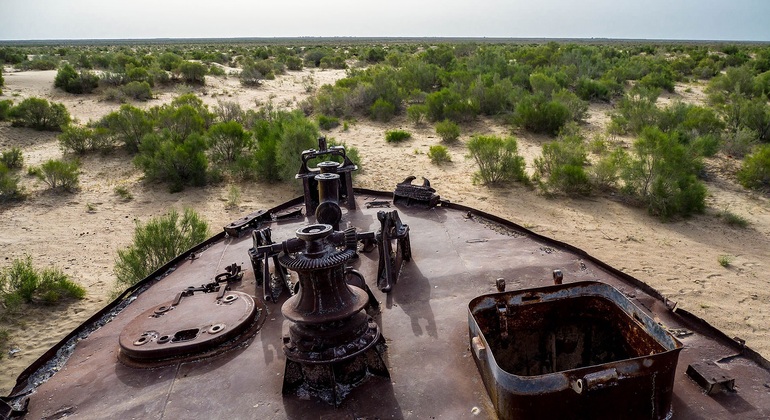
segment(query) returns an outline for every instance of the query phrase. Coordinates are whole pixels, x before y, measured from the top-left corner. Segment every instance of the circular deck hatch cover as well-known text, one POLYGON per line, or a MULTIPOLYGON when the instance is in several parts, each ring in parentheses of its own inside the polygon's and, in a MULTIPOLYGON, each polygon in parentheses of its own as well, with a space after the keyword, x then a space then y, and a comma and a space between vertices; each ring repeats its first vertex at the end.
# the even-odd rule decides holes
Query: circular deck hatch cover
POLYGON ((182 298, 176 305, 170 302, 149 309, 134 319, 124 328, 119 337, 121 361, 128 365, 155 366, 176 362, 182 359, 204 357, 219 353, 239 344, 256 332, 263 321, 264 316, 260 316, 264 311, 257 307, 253 298, 245 293, 234 291, 228 291, 220 298, 214 293, 200 293, 182 298))

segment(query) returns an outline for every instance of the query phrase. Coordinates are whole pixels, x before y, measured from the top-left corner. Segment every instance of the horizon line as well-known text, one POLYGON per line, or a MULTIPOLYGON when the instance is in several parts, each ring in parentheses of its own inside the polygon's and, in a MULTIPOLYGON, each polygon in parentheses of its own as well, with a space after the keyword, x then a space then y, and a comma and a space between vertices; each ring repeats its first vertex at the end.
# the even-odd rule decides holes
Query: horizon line
POLYGON ((549 41, 612 42, 680 43, 730 43, 753 44, 770 44, 770 40, 694 39, 644 38, 577 37, 497 37, 475 36, 275 36, 273 37, 164 37, 142 38, 73 38, 51 39, 0 39, 0 44, 33 44, 44 45, 48 44, 75 43, 83 44, 92 43, 115 43, 168 42, 172 43, 193 42, 208 42, 217 41, 221 42, 234 41, 238 42, 279 41, 305 41, 309 40, 330 41, 346 40, 351 41, 381 41, 385 43, 394 42, 431 40, 448 41, 460 41, 509 42, 513 41, 524 42, 528 41, 535 42, 549 41))

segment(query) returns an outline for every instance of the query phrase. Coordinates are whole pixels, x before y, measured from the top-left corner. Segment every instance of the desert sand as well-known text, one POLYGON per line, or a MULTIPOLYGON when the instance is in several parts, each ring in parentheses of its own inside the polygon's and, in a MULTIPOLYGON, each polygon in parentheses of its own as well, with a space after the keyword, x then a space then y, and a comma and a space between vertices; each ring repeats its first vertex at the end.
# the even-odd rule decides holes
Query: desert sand
MULTIPOLYGON (((427 155, 429 146, 440 143, 431 126, 414 127, 402 117, 385 124, 359 119, 346 132, 340 127, 324 134, 360 149, 364 171, 356 178, 356 186, 390 191, 408 175, 425 176, 443 198, 505 217, 538 233, 572 244, 650 285, 683 308, 696 314, 732 337, 739 337, 765 357, 770 359, 770 278, 770 200, 768 196, 747 191, 733 180, 740 163, 721 154, 707 161, 708 208, 705 214, 665 223, 611 195, 578 199, 563 197, 549 198, 523 186, 492 188, 472 184, 473 162, 465 157, 464 143, 474 134, 510 134, 510 128, 484 118, 464 127, 460 143, 449 147, 453 163, 441 166, 432 165, 427 155), (411 131, 413 138, 394 146, 384 141, 384 131, 395 127, 411 131), (717 215, 725 209, 744 217, 752 223, 745 229, 727 226, 717 215), (733 262, 727 267, 720 266, 718 257, 729 254, 733 262)), ((46 350, 108 302, 114 279, 112 270, 117 249, 130 244, 136 220, 144 221, 174 208, 192 207, 208 221, 212 235, 232 220, 257 209, 268 208, 301 194, 298 186, 238 183, 242 197, 237 209, 225 208, 230 184, 185 189, 183 193, 169 194, 165 186, 145 183, 127 154, 92 155, 81 158, 80 191, 66 195, 47 192, 45 184, 25 175, 26 168, 62 156, 55 134, 11 127, 8 123, 0 123, 0 151, 20 146, 26 163, 21 178, 29 197, 21 202, 0 207, 0 266, 8 265, 12 259, 30 255, 35 266, 57 266, 89 290, 86 299, 67 305, 29 308, 18 320, 7 325, 15 354, 0 359, 0 394, 8 394, 19 373, 46 350), (126 186, 134 198, 127 201, 113 193, 117 185, 126 186)), ((310 77, 319 86, 346 76, 343 70, 306 70, 277 77, 258 88, 243 88, 236 77, 207 77, 206 86, 195 91, 212 108, 219 101, 233 101, 248 109, 270 102, 281 108, 292 108, 309 95, 305 87, 310 77)), ((54 71, 9 72, 6 68, 3 99, 19 100, 35 96, 63 103, 80 123, 96 120, 119 105, 100 101, 98 95, 72 95, 53 88, 54 71)), ((530 173, 541 146, 549 138, 516 131, 520 152, 525 156, 530 173)), ((610 104, 592 104, 583 128, 588 136, 605 131, 610 104)), ((696 103, 703 101, 702 85, 691 83, 660 99, 661 105, 676 100, 696 103)), ((158 92, 157 98, 135 106, 148 107, 171 101, 178 93, 173 89, 158 92)), ((614 140, 629 144, 633 138, 620 138, 614 140)))

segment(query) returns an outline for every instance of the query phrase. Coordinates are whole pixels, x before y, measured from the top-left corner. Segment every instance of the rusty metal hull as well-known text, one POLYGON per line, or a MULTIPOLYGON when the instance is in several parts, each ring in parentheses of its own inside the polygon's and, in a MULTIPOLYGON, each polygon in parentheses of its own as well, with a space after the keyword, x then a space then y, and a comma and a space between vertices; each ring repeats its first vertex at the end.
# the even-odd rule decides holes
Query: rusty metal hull
POLYGON ((618 291, 605 283, 579 282, 568 284, 480 296, 469 303, 469 333, 472 353, 500 419, 524 419, 541 417, 582 418, 662 419, 670 416, 673 385, 678 354, 682 347, 678 341, 618 291))
MULTIPOLYGON (((371 377, 351 392, 338 408, 317 400, 281 395, 286 358, 281 348, 289 327, 279 311, 287 296, 274 303, 255 298, 259 306, 264 305, 264 324, 251 338, 225 352, 193 360, 187 359, 152 369, 137 369, 118 362, 120 334, 133 319, 151 309, 166 304, 183 288, 204 283, 235 262, 246 271, 241 282, 233 285, 234 291, 260 295, 247 250, 252 246, 247 230, 270 225, 275 241, 292 237, 297 228, 315 222, 314 216, 245 223, 241 237, 220 234, 168 264, 77 329, 19 376, 12 398, 18 404, 29 398, 29 419, 54 418, 66 415, 81 419, 124 418, 160 419, 175 418, 351 419, 361 418, 427 419, 498 418, 468 344, 468 304, 476 297, 494 292, 497 278, 505 277, 508 291, 551 285, 553 269, 562 269, 565 285, 586 279, 610 284, 664 328, 691 331, 680 339, 683 345, 674 377, 671 411, 674 418, 770 418, 770 375, 765 360, 684 311, 672 311, 657 291, 571 246, 538 235, 511 222, 464 207, 445 202, 432 209, 398 207, 400 218, 410 227, 411 261, 404 264, 398 282, 388 295, 377 288, 378 253, 361 254, 352 267, 362 274, 379 303, 379 310, 369 311, 386 339, 384 358, 391 378, 371 377), (735 378, 734 392, 709 395, 684 372, 690 363, 716 361, 735 378)), ((355 210, 343 208, 342 227, 349 223, 365 231, 378 229, 377 208, 366 208, 366 202, 390 202, 391 194, 357 190, 355 210)), ((291 214, 291 208, 304 206, 302 197, 274 208, 269 213, 291 214)), ((573 413, 559 413, 560 418, 573 413)))

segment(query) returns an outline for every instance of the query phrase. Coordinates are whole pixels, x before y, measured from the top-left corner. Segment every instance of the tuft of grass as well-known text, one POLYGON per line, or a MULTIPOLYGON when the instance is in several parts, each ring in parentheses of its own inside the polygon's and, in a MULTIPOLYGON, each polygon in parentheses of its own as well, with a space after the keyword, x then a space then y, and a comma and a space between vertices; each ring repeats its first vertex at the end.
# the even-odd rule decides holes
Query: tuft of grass
POLYGON ((2 360, 4 356, 10 349, 11 345, 10 336, 10 332, 6 329, 0 329, 0 360, 2 360))
POLYGON ((39 301, 45 304, 54 304, 65 298, 83 299, 87 291, 57 268, 46 268, 41 271, 35 268, 32 263, 31 257, 27 256, 23 259, 15 259, 10 266, 0 270, 0 297, 8 310, 15 311, 22 303, 31 303, 39 301))
POLYGON ((440 165, 446 163, 451 162, 451 157, 446 147, 442 145, 433 145, 435 146, 430 146, 428 154, 427 154, 433 164, 440 165))
POLYGON ((385 140, 389 143, 400 142, 411 138, 411 134, 409 132, 402 130, 388 130, 385 134, 385 140))
POLYGON ((729 255, 721 255, 718 257, 718 261, 721 266, 726 268, 730 266, 733 260, 733 257, 729 255))
POLYGON ((86 208, 88 213, 95 213, 96 211, 96 205, 93 203, 86 203, 86 208))
POLYGON ((228 209, 236 209, 239 207, 241 198, 241 192, 237 185, 231 185, 229 189, 226 203, 225 208, 228 209))
POLYGON ((742 216, 725 209, 726 210, 721 211, 718 215, 727 225, 735 227, 743 228, 747 228, 750 224, 749 220, 742 216))
POLYGON ((133 199, 133 196, 126 186, 120 185, 121 186, 116 186, 114 190, 115 194, 119 196, 122 200, 129 201, 133 199))

